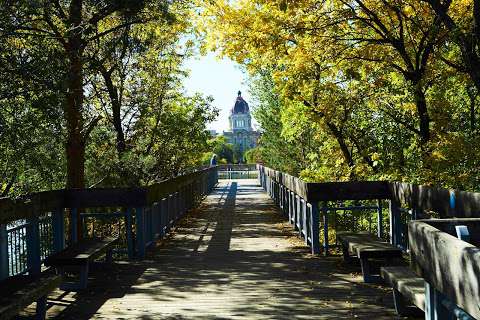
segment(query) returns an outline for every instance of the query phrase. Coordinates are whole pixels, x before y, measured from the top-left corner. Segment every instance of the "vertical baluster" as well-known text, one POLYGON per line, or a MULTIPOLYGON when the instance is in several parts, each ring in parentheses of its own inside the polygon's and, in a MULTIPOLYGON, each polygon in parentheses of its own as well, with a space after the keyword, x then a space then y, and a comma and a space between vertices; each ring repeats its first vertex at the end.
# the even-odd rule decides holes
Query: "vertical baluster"
POLYGON ((159 201, 155 203, 154 208, 154 233, 156 238, 159 238, 161 234, 161 198, 159 201))
POLYGON ((324 255, 328 255, 329 245, 329 233, 328 226, 329 228, 328 213, 328 203, 326 200, 323 205, 323 218, 324 238, 324 255))
POLYGON ((300 205, 300 200, 298 195, 296 193, 295 196, 295 206, 294 219, 293 223, 294 225, 294 229, 297 230, 298 230, 298 216, 300 205))
POLYGON ((137 208, 136 209, 136 235, 137 249, 137 253, 139 258, 144 258, 145 256, 145 214, 144 209, 143 207, 139 207, 137 208))
MULTIPOLYGON (((178 220, 180 217, 179 198, 179 193, 178 191, 174 193, 175 212, 175 221, 179 221, 178 220)), ((202 189, 204 189, 204 185, 202 182, 202 189)), ((204 194, 204 191, 203 192, 204 194)))
POLYGON ((310 230, 311 238, 311 246, 312 254, 318 254, 320 251, 319 229, 319 215, 318 202, 314 201, 311 205, 311 209, 310 213, 311 213, 310 225, 311 231, 310 230))
POLYGON ((22 253, 21 248, 17 246, 17 238, 22 229, 17 229, 12 232, 12 252, 11 252, 13 257, 12 262, 14 266, 12 273, 14 274, 18 273, 18 268, 20 263, 20 259, 19 257, 22 253))
POLYGON ((78 209, 76 208, 71 208, 70 213, 70 221, 71 225, 70 226, 71 238, 71 242, 73 243, 77 243, 78 241, 78 222, 79 224, 77 213, 78 209))
POLYGON ((0 224, 0 280, 6 279, 9 275, 9 267, 8 246, 8 234, 6 225, 2 224, 1 226, 0 224))
POLYGON ((390 199, 389 203, 389 207, 390 229, 390 243, 395 246, 397 246, 401 243, 399 243, 401 230, 400 215, 400 208, 399 204, 395 201, 390 199))
POLYGON ((167 197, 167 210, 166 215, 167 217, 166 232, 169 232, 171 225, 171 207, 172 209, 171 202, 171 197, 170 193, 167 197))
POLYGON ((37 274, 41 272, 40 242, 39 221, 39 217, 35 217, 27 219, 26 236, 27 258, 27 267, 29 271, 29 274, 37 274))
POLYGON ((53 243, 53 250, 54 252, 58 252, 64 249, 65 245, 65 231, 64 216, 64 212, 63 208, 57 208, 52 214, 52 221, 53 243))
POLYGON ((132 229, 133 225, 132 212, 132 208, 128 207, 126 210, 125 217, 126 238, 127 244, 127 250, 129 259, 133 259, 135 250, 134 248, 133 233, 132 229))
POLYGON ((303 206, 301 214, 302 216, 302 221, 301 225, 302 231, 303 237, 304 235, 305 244, 308 245, 308 240, 307 221, 307 208, 308 204, 306 200, 303 201, 303 206))
POLYGON ((378 206, 377 213, 377 235, 379 238, 383 238, 383 220, 382 205, 382 201, 380 198, 377 203, 377 208, 378 206))
POLYGON ((300 237, 302 237, 303 236, 302 232, 303 234, 302 228, 303 230, 303 215, 304 199, 300 197, 299 198, 299 208, 297 214, 298 221, 297 222, 297 227, 300 233, 300 237))
POLYGON ((167 217, 168 208, 167 207, 167 199, 165 198, 161 200, 161 210, 160 214, 161 224, 161 236, 164 237, 166 233, 167 217))
POLYGON ((289 222, 291 224, 293 224, 294 219, 295 203, 295 199, 294 194, 291 190, 289 195, 290 199, 290 205, 289 222))

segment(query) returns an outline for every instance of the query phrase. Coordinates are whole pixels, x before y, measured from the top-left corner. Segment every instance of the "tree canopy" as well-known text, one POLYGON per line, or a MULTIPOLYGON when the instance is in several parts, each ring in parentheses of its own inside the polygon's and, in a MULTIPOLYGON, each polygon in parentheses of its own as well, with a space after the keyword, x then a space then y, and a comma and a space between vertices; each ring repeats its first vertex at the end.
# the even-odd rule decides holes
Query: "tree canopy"
POLYGON ((0 3, 0 145, 1 158, 0 194, 5 195, 57 188, 77 188, 97 186, 134 186, 165 179, 208 161, 215 152, 221 162, 238 162, 238 150, 221 138, 212 138, 205 128, 218 115, 210 97, 186 94, 181 82, 188 75, 183 65, 199 44, 204 51, 212 50, 239 62, 249 73, 255 116, 262 129, 259 147, 244 155, 248 158, 314 181, 376 179, 393 179, 474 190, 479 181, 479 156, 480 30, 480 12, 478 0, 414 0, 236 0, 187 1, 147 0, 139 1, 36 0, 32 1, 4 1, 0 3))
POLYGON ((187 74, 182 64, 193 52, 192 41, 188 39, 193 27, 191 18, 195 9, 189 2, 156 0, 136 1, 93 1, 85 0, 39 1, 3 1, 0 5, 0 160, 2 168, 0 183, 0 194, 7 195, 65 187, 70 188, 101 186, 134 186, 168 178, 198 165, 202 154, 208 150, 206 126, 218 113, 211 105, 212 99, 199 95, 186 95, 181 81, 187 74))
POLYGON ((253 78, 252 90, 257 99, 256 117, 264 131, 260 143, 261 161, 278 169, 299 174, 310 180, 392 179, 473 189, 478 181, 478 96, 479 87, 477 79, 479 46, 478 29, 474 27, 480 20, 474 1, 445 1, 375 0, 333 1, 243 0, 236 1, 216 0, 203 3, 198 28, 205 41, 205 49, 216 50, 245 66, 253 78))

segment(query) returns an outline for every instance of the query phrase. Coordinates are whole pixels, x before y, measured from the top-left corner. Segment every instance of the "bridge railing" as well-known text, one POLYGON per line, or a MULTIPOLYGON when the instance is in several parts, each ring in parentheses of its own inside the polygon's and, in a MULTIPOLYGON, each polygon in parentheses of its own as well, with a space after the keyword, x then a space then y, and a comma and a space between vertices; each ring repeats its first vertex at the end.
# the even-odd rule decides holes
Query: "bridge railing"
POLYGON ((339 220, 350 221, 350 229, 362 229, 376 233, 379 237, 387 239, 394 245, 408 251, 408 241, 407 226, 409 221, 424 218, 480 217, 480 193, 467 192, 398 182, 380 181, 309 183, 291 175, 257 164, 259 182, 285 214, 311 249, 312 253, 319 253, 323 247, 324 253, 328 253, 329 247, 334 246, 335 238, 331 233, 339 230, 338 226, 349 227, 345 224, 338 224, 339 220))
POLYGON ((81 237, 99 236, 99 227, 94 224, 103 225, 102 233, 116 233, 121 239, 124 246, 123 251, 131 258, 144 258, 147 248, 158 238, 164 236, 187 211, 197 206, 201 199, 211 191, 218 181, 218 167, 210 167, 180 176, 142 188, 109 188, 58 190, 31 194, 19 199, 0 198, 0 280, 18 274, 39 272, 44 259, 50 255, 63 249, 69 245, 78 242, 81 237), (81 236, 78 230, 83 230, 81 236), (112 228, 113 224, 119 228, 112 228), (80 223, 84 228, 79 228, 80 223))
MULTIPOLYGON (((259 182, 289 219, 314 254, 320 252, 320 235, 323 230, 323 251, 327 255, 330 244, 329 236, 331 212, 350 210, 365 210, 376 214, 377 236, 384 237, 383 230, 387 231, 387 236, 392 244, 410 253, 410 263, 420 276, 425 279, 425 319, 473 319, 480 315, 478 306, 480 296, 479 281, 480 260, 479 256, 480 234, 480 193, 467 192, 405 183, 381 181, 319 183, 308 183, 282 172, 258 165, 259 182), (385 219, 381 203, 386 201, 389 208, 385 219), (346 201, 354 201, 353 207, 337 205, 346 201), (369 207, 368 201, 376 200, 378 205, 369 207), (456 226, 463 228, 460 236, 456 226), (355 201, 360 201, 363 205, 358 205, 355 201)), ((355 220, 353 214, 349 220, 355 220)), ((334 232, 338 231, 335 224, 334 232)))
POLYGON ((227 179, 229 180, 234 179, 258 179, 258 172, 255 164, 228 164, 224 165, 218 165, 219 171, 219 179, 227 179))

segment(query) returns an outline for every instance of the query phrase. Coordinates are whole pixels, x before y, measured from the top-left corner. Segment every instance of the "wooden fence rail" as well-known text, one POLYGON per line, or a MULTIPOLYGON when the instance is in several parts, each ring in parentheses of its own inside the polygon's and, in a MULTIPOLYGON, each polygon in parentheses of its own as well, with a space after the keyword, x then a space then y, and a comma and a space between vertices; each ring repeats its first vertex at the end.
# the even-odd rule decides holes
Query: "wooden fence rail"
POLYGON ((76 243, 82 235, 78 235, 78 226, 87 218, 101 219, 114 217, 123 220, 127 253, 129 258, 143 258, 148 247, 158 238, 164 236, 187 211, 195 207, 203 197, 209 193, 218 182, 218 167, 209 167, 142 188, 108 188, 60 190, 36 193, 18 199, 0 198, 0 280, 18 274, 40 272, 42 261, 50 255, 63 249, 70 244, 76 243), (98 214, 84 212, 77 214, 79 210, 87 211, 91 209, 106 211, 98 214))
POLYGON ((364 210, 369 209, 375 213, 377 236, 382 237, 388 234, 391 243, 404 249, 408 249, 407 225, 409 221, 431 216, 441 218, 464 217, 480 217, 480 193, 460 191, 398 182, 376 181, 309 183, 283 172, 277 171, 261 165, 257 165, 259 182, 283 211, 311 248, 312 253, 319 253, 322 246, 326 254, 330 246, 329 237, 329 212, 341 210, 364 210), (360 205, 355 208, 349 207, 339 207, 337 202, 346 200, 365 201, 367 205, 360 205), (388 202, 388 221, 384 221, 382 206, 383 201, 388 202), (323 245, 321 246, 319 234, 323 234, 323 245), (372 200, 376 200, 376 205, 372 205, 372 200), (388 224, 388 232, 383 232, 388 224))

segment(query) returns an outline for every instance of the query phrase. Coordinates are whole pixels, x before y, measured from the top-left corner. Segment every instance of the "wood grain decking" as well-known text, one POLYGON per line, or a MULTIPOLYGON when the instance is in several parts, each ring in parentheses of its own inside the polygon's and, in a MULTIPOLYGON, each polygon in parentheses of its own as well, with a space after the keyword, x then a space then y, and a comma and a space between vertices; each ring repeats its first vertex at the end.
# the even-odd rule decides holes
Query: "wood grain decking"
POLYGON ((147 259, 140 261, 118 262, 110 266, 92 270, 88 289, 79 294, 57 291, 49 297, 48 317, 60 319, 294 319, 395 319, 390 289, 362 283, 358 268, 343 265, 340 257, 312 257, 301 241, 296 239, 290 227, 263 190, 258 186, 255 180, 238 180, 223 183, 207 198, 201 208, 187 217, 171 238, 149 251, 147 259))

